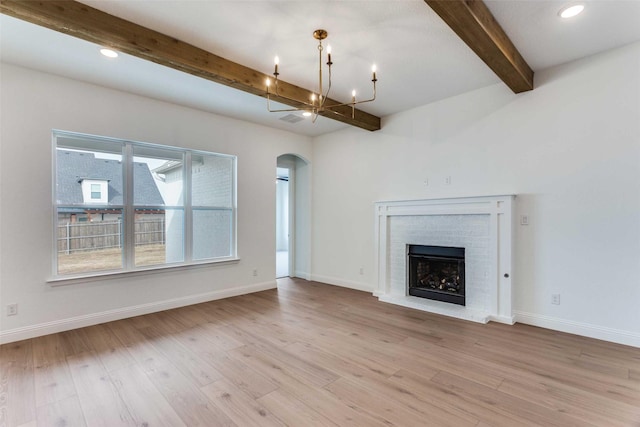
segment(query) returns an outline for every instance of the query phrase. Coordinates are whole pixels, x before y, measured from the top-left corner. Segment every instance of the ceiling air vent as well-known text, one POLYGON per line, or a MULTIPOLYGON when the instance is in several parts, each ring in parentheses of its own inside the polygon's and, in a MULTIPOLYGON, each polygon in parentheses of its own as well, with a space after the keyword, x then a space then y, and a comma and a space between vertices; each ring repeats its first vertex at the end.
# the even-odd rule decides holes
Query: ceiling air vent
POLYGON ((292 114, 288 114, 280 118, 280 120, 290 123, 296 123, 301 121, 305 119, 304 118, 300 116, 292 114))

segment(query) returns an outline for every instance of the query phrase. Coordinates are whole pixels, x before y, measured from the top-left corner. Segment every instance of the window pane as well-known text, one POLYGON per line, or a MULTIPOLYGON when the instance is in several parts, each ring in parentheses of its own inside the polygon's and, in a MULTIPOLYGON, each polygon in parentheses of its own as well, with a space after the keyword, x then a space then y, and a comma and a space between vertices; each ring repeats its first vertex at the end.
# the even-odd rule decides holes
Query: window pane
MULTIPOLYGON (((96 203, 96 199, 102 204, 121 207, 123 203, 122 155, 97 151, 57 148, 56 153, 56 203, 60 205, 71 206, 89 203, 96 203), (104 183, 107 193, 104 198, 101 192, 101 186, 99 182, 104 183)), ((113 144, 104 143, 105 150, 113 144)), ((92 142, 93 147, 99 144, 92 142)))
POLYGON ((57 241, 58 274, 74 274, 118 269, 122 268, 122 209, 95 209, 87 210, 80 208, 58 208, 57 241))
POLYGON ((100 184, 91 184, 91 198, 94 199, 101 199, 101 188, 100 184))
POLYGON ((182 206, 184 198, 183 167, 183 156, 182 152, 146 146, 134 146, 134 175, 134 205, 157 206, 182 206))
POLYGON ((232 244, 232 210, 228 209, 193 209, 193 260, 199 260, 231 256, 232 244))
POLYGON ((132 267, 145 267, 229 257, 235 255, 235 157, 221 154, 191 151, 172 147, 126 141, 54 130, 55 144, 55 200, 57 220, 55 247, 58 254, 56 274, 61 275, 120 270, 128 270, 132 267), (123 224, 131 214, 133 224, 123 224), (134 265, 130 266, 127 261, 132 254, 134 265), (189 241, 192 247, 185 247, 185 241, 189 241), (133 231, 133 236, 121 235, 133 231), (125 194, 130 187, 133 192, 125 194))
POLYGON ((184 262, 184 211, 180 209, 150 210, 138 208, 136 212, 135 229, 135 263, 136 267, 179 262, 184 262))
POLYGON ((209 155, 198 153, 192 155, 192 202, 193 206, 220 207, 229 208, 233 208, 233 158, 223 156, 209 155))

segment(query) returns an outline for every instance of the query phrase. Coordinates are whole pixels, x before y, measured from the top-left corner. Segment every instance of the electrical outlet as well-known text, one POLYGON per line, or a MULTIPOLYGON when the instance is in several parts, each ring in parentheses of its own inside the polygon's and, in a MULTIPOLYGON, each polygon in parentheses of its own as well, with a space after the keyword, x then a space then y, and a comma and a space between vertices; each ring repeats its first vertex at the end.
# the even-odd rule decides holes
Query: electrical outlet
POLYGON ((16 303, 11 304, 7 305, 7 316, 12 316, 17 315, 18 311, 18 304, 16 303))
POLYGON ((560 305, 560 294, 552 294, 552 299, 551 303, 555 305, 560 305))
POLYGON ((252 273, 254 275, 252 276, 257 276, 258 274, 258 270, 256 269, 254 269, 252 273))
POLYGON ((523 225, 529 225, 529 219, 528 215, 521 215, 520 218, 520 224, 523 225))
POLYGON ((452 181, 451 178, 451 176, 446 176, 445 179, 445 185, 450 185, 452 181))

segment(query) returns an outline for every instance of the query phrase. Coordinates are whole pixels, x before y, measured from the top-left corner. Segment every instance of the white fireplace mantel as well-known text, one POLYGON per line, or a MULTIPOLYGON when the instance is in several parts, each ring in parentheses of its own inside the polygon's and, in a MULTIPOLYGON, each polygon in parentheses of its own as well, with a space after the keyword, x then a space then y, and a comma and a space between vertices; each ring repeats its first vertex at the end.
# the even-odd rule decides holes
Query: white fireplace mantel
POLYGON ((515 195, 377 202, 375 206, 376 276, 377 290, 373 293, 382 301, 435 313, 483 323, 490 321, 513 324, 512 301, 512 285, 513 213, 515 195), (466 307, 407 295, 406 286, 406 248, 408 244, 466 247, 466 307))

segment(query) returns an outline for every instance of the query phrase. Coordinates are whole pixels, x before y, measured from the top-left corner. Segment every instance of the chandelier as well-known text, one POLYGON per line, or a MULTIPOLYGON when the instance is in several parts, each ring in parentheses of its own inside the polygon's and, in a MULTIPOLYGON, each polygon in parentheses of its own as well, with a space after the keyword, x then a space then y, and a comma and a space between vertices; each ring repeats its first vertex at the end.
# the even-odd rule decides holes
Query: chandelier
POLYGON ((332 86, 331 75, 331 67, 333 63, 331 57, 331 46, 327 45, 328 84, 325 92, 323 88, 323 80, 322 61, 323 47, 322 42, 328 35, 328 31, 321 29, 314 31, 313 36, 318 42, 318 82, 317 93, 313 91, 309 101, 302 101, 298 99, 290 98, 279 93, 278 88, 278 78, 279 74, 278 70, 279 60, 278 56, 275 57, 274 84, 274 89, 271 93, 271 78, 266 78, 266 88, 267 108, 269 112, 279 112, 302 111, 304 116, 312 116, 312 121, 314 124, 319 114, 327 111, 342 114, 332 109, 338 107, 351 106, 351 117, 353 120, 355 113, 355 105, 374 101, 376 98, 376 65, 372 66, 373 95, 370 99, 362 100, 356 100, 356 92, 354 89, 351 94, 351 102, 335 104, 326 104, 332 86), (272 109, 270 103, 272 95, 278 98, 289 100, 304 105, 300 107, 284 109, 272 109))

